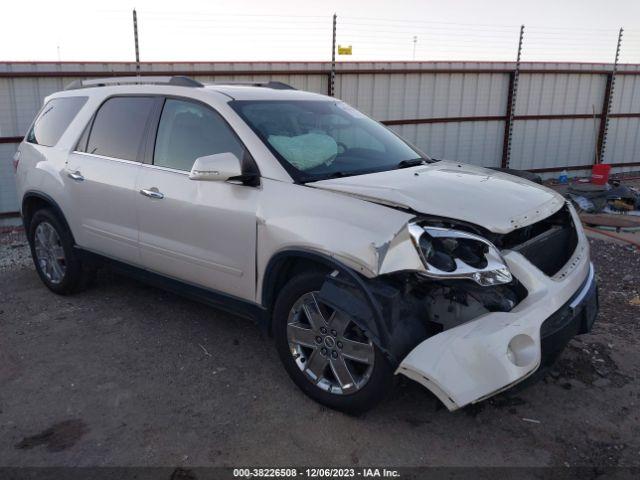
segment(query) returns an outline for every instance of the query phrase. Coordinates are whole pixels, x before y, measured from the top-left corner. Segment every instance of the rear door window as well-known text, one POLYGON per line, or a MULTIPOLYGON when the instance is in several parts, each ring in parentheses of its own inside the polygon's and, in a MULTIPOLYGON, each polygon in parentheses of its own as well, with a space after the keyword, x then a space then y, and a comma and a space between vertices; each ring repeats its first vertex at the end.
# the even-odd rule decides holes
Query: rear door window
POLYGON ((26 138, 27 142, 47 146, 55 146, 74 118, 86 102, 89 97, 67 97, 65 98, 56 98, 47 102, 35 120, 26 138))
POLYGON ((93 122, 87 143, 86 152, 92 154, 133 161, 138 161, 141 156, 142 145, 147 123, 155 101, 154 97, 130 97, 113 97, 104 102, 98 111, 93 122))

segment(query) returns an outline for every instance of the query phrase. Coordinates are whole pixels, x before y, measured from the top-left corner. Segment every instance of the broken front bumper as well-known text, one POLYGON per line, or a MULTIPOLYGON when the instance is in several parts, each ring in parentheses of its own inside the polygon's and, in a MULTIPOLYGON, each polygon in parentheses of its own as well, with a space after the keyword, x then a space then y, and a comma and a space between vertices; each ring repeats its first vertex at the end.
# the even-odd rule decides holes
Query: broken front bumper
POLYGON ((572 336, 590 330, 597 311, 597 294, 594 271, 587 254, 573 259, 570 272, 551 278, 533 266, 521 254, 510 252, 504 256, 510 269, 528 291, 528 296, 510 312, 495 312, 486 314, 474 320, 442 332, 418 344, 403 360, 396 371, 418 382, 433 392, 451 411, 494 395, 524 380, 561 351, 572 336))

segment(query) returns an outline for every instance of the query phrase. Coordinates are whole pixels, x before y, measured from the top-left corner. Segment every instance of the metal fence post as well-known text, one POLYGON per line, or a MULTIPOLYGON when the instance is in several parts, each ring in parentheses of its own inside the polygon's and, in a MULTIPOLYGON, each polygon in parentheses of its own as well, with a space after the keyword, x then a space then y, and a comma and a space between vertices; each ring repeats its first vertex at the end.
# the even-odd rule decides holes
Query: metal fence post
POLYGON ((502 168, 509 168, 512 139, 513 123, 515 112, 516 101, 522 50, 524 30, 525 26, 521 25, 520 29, 518 45, 516 62, 514 71, 510 73, 509 81, 507 102, 505 120, 505 124, 503 144, 503 151, 501 165, 502 168))
POLYGON ((133 19, 134 37, 135 47, 136 67, 136 71, 139 75, 140 71, 139 47, 138 35, 137 16, 137 15, 136 11, 137 10, 133 9, 133 19))
POLYGON ((335 79, 336 73, 335 71, 336 39, 337 15, 334 12, 333 19, 332 47, 331 66, 329 96, 335 96, 335 79))
POLYGON ((613 95, 615 84, 615 78, 620 52, 623 33, 623 28, 620 28, 618 36, 614 62, 612 67, 612 71, 608 74, 605 89, 602 112, 601 116, 600 127, 597 143, 598 153, 596 163, 603 163, 606 149, 606 144, 609 122, 609 117, 613 100, 613 95))

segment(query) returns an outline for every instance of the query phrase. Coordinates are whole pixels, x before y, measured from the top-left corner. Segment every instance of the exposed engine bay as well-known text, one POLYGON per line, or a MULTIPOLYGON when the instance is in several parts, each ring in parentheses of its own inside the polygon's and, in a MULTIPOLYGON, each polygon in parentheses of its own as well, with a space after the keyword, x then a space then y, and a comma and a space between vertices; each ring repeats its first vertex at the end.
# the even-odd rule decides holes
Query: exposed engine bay
POLYGON ((393 363, 397 364, 414 346, 427 338, 492 312, 507 312, 512 310, 528 293, 516 278, 510 284, 482 287, 471 281, 435 281, 413 273, 404 273, 379 277, 366 283, 367 294, 353 280, 343 273, 335 271, 329 276, 320 293, 320 298, 331 307, 344 312, 355 318, 359 325, 381 348, 393 363))

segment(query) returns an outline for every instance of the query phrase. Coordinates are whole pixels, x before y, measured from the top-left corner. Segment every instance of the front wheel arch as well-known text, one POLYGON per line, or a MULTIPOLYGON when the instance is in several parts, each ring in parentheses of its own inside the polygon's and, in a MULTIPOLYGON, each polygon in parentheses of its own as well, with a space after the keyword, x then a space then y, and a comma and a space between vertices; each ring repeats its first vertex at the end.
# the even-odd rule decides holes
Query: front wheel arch
POLYGON ((323 253, 306 249, 289 249, 277 253, 270 259, 264 271, 261 292, 261 303, 269 313, 269 331, 271 331, 271 315, 279 292, 286 283, 297 274, 306 271, 320 271, 327 274, 337 270, 356 282, 363 290, 367 290, 365 284, 359 274, 333 257, 323 253))
MULTIPOLYGON (((328 276, 332 272, 337 271, 341 281, 345 280, 360 293, 368 313, 366 321, 361 321, 361 326, 367 330, 375 343, 386 355, 391 357, 385 328, 382 328, 384 317, 380 304, 376 299, 374 294, 360 274, 337 260, 325 254, 313 251, 297 249, 280 252, 272 257, 265 271, 262 285, 262 304, 268 311, 267 330, 272 335, 274 306, 280 291, 289 280, 306 269, 320 270, 328 276)), ((396 362, 396 358, 391 359, 396 362)))
POLYGON ((308 250, 300 250, 295 249, 278 252, 270 259, 264 271, 263 278, 261 296, 263 306, 271 313, 277 297, 278 293, 288 280, 297 274, 305 270, 320 269, 328 273, 332 270, 346 268, 338 262, 326 255, 308 250))

